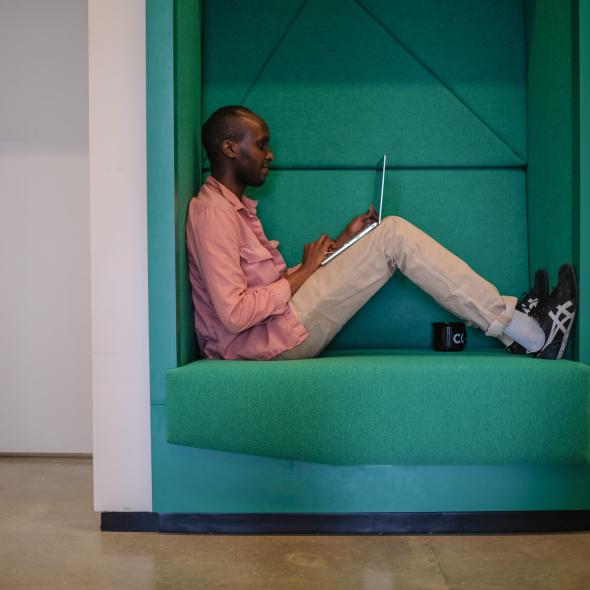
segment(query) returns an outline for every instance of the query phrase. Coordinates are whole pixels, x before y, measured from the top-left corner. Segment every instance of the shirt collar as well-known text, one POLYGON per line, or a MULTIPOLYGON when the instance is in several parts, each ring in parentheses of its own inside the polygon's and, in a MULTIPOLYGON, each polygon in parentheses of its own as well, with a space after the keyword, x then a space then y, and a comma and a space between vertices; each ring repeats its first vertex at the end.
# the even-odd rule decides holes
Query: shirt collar
POLYGON ((245 209, 251 214, 255 215, 258 202, 243 195, 241 199, 236 196, 230 189, 213 177, 209 176, 206 181, 207 184, 218 189, 224 198, 229 201, 236 210, 245 209))

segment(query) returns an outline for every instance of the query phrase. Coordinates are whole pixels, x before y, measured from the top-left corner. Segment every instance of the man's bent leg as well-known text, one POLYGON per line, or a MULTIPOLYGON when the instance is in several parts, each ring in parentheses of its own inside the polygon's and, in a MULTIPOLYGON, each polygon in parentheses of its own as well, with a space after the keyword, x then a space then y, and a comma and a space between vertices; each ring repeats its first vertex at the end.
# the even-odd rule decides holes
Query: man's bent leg
POLYGON ((518 299, 500 295, 495 287, 476 273, 464 262, 426 234, 401 217, 386 217, 378 227, 327 265, 314 273, 293 296, 290 305, 310 334, 307 341, 280 356, 285 359, 308 358, 318 355, 345 324, 387 281, 397 268, 407 277, 435 299, 439 304, 471 325, 476 325, 488 335, 498 337, 507 345, 513 341, 502 334, 504 327, 510 323, 518 299))
POLYGON ((290 302, 291 308, 309 333, 309 337, 303 343, 281 355, 280 359, 291 359, 312 358, 320 354, 346 323, 392 276, 395 269, 380 250, 380 244, 375 238, 383 226, 382 224, 338 256, 325 266, 321 267, 308 278, 293 296, 290 302))

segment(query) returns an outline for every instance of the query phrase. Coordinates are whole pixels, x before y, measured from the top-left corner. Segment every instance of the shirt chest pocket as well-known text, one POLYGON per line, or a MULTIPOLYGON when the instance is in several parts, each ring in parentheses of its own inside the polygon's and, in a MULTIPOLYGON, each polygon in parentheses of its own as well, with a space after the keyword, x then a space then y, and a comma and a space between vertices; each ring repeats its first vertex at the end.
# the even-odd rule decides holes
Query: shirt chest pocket
POLYGON ((280 277, 272 258, 270 252, 260 245, 254 244, 246 244, 240 248, 240 262, 242 270, 246 278, 249 287, 257 287, 266 286, 277 281, 280 277))

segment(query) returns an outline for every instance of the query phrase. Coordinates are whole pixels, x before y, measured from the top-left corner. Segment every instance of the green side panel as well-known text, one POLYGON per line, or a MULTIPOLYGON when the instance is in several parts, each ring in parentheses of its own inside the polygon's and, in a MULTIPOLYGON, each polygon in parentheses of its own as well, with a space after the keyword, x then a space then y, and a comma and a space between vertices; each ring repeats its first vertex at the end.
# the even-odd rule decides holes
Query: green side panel
POLYGON ((176 250, 175 219, 174 118, 174 66, 173 42, 174 24, 172 2, 168 0, 146 0, 146 23, 147 125, 147 181, 148 203, 148 254, 150 365, 150 385, 151 395, 156 398, 165 396, 165 373, 167 369, 176 366, 177 342, 175 254, 176 250))
MULTIPOLYGON (((526 163, 525 124, 524 30, 521 2, 450 2, 402 0, 392 3, 346 0, 308 0, 298 12, 297 3, 288 2, 284 11, 270 10, 260 25, 252 23, 252 35, 237 34, 230 24, 250 5, 236 0, 208 3, 204 24, 206 62, 204 84, 205 117, 221 105, 235 103, 244 88, 241 102, 263 116, 269 122, 278 168, 371 167, 380 153, 387 152, 395 166, 522 166, 526 163), (264 38, 273 17, 276 23, 272 35, 264 38), (493 40, 491 47, 480 39, 493 40)), ((252 15, 244 17, 249 22, 260 15, 251 7, 252 15)))
POLYGON ((249 361, 197 361, 167 373, 168 441, 194 447, 330 464, 419 464, 582 463, 587 461, 590 395, 590 367, 570 361, 540 361, 502 352, 445 354, 431 352, 367 351, 362 356, 357 353, 302 361, 253 362, 249 361))
POLYGON ((407 465, 335 466, 267 458, 192 448, 166 443, 166 405, 152 405, 153 464, 158 473, 153 486, 153 510, 159 512, 245 513, 302 512, 413 512, 590 509, 590 465, 547 465, 423 466, 407 465))
POLYGON ((579 0, 579 102, 579 120, 580 124, 579 137, 579 217, 577 221, 579 237, 579 254, 578 267, 580 298, 577 333, 578 337, 578 353, 580 361, 590 364, 590 0, 579 0))
MULTIPOLYGON (((383 213, 400 215, 419 227, 463 259, 504 294, 519 296, 528 287, 528 268, 525 190, 525 172, 518 170, 387 170, 383 213), (501 248, 489 246, 501 243, 501 248)), ((375 170, 289 171, 273 171, 264 187, 248 192, 252 197, 260 199, 259 212, 269 238, 281 241, 281 251, 290 266, 300 262, 304 244, 319 237, 324 232, 335 237, 354 216, 368 208, 374 188, 375 170)), ((392 280, 349 322, 332 344, 330 348, 429 348, 431 344, 431 321, 447 321, 453 317, 398 272, 392 280)), ((470 331, 470 347, 497 347, 500 343, 475 329, 470 331)))
POLYGON ((197 345, 193 325, 193 310, 190 286, 188 277, 185 235, 186 216, 190 199, 197 193, 201 183, 201 142, 200 138, 201 120, 201 6, 200 0, 175 0, 174 5, 175 33, 174 57, 175 159, 176 191, 176 254, 178 365, 184 365, 197 357, 197 345))
POLYGON ((557 279, 557 269, 563 262, 572 262, 574 255, 573 249, 572 204, 574 195, 573 158, 573 121, 572 20, 572 3, 568 0, 527 0, 526 7, 527 18, 528 112, 528 164, 527 187, 530 264, 531 279, 536 268, 544 267, 549 271, 553 285, 557 279))

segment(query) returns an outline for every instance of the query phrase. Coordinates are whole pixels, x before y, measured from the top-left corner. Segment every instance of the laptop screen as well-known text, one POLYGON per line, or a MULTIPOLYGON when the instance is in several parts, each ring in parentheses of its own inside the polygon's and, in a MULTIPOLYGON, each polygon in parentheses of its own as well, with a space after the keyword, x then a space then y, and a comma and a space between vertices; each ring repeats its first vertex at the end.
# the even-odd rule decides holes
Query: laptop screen
POLYGON ((383 196, 384 188, 384 182, 387 159, 387 155, 384 155, 378 162, 376 167, 375 186, 373 198, 373 205, 378 216, 378 223, 381 223, 382 215, 383 196))

